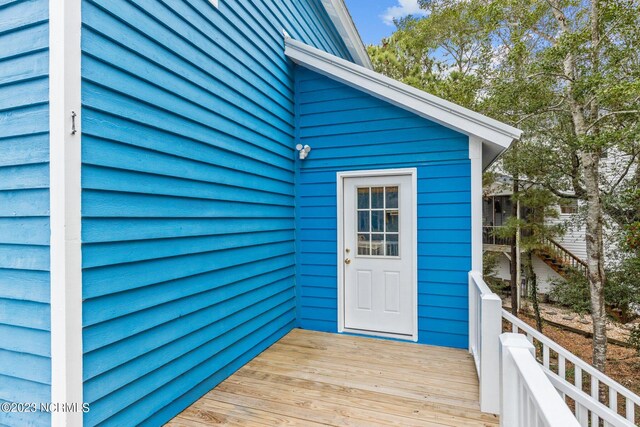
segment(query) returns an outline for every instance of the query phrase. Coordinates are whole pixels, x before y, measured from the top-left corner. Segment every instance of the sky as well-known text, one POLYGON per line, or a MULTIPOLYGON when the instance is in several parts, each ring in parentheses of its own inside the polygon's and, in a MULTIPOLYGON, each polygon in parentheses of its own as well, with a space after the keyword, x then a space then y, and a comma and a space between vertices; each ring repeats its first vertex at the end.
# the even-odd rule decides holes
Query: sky
POLYGON ((425 13, 418 8, 417 0, 345 0, 346 4, 365 45, 372 44, 378 44, 383 38, 392 34, 395 29, 392 19, 404 17, 411 14, 418 15, 425 13))

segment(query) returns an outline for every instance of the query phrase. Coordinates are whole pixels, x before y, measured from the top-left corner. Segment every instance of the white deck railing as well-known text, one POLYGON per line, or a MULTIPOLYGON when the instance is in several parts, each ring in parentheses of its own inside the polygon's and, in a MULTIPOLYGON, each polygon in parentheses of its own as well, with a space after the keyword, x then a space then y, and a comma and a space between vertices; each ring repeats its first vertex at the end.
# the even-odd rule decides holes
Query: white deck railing
POLYGON ((600 426, 599 419, 606 426, 635 426, 636 409, 640 406, 640 397, 570 352, 521 320, 502 309, 502 316, 511 326, 512 332, 523 334, 540 354, 534 354, 536 360, 542 367, 544 372, 554 387, 575 407, 575 416, 581 426, 600 426), (599 402, 600 387, 604 387, 604 395, 608 407, 599 402))
POLYGON ((469 350, 473 356, 475 362, 480 384, 480 407, 483 412, 498 414, 500 409, 500 393, 499 374, 500 370, 499 351, 499 335, 501 331, 501 299, 489 289, 479 272, 471 271, 469 275, 469 350))
POLYGON ((501 300, 487 286, 479 272, 471 271, 469 277, 469 350, 473 355, 480 382, 480 405, 482 411, 501 415, 501 424, 505 426, 536 426, 540 425, 552 427, 579 426, 633 427, 640 402, 640 397, 568 351, 521 320, 501 308, 501 300), (501 334, 503 320, 511 325, 512 334, 501 334), (569 411, 573 407, 574 415, 569 411))
POLYGON ((579 423, 546 376, 542 368, 535 360, 535 350, 532 344, 521 334, 508 333, 500 335, 501 371, 501 426, 536 427, 580 427, 579 423))

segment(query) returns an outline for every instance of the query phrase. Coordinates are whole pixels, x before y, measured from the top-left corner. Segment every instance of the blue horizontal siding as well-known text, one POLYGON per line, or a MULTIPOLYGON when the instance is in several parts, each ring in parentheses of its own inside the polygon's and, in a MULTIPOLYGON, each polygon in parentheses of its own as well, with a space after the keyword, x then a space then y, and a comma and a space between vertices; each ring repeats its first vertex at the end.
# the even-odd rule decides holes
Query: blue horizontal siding
MULTIPOLYGON (((202 365, 207 365, 215 370, 223 368, 233 358, 238 357, 252 348, 236 345, 245 338, 250 342, 262 339, 261 328, 268 330, 279 324, 280 328, 293 322, 294 318, 293 310, 295 302, 292 288, 289 290, 289 303, 282 306, 276 305, 281 299, 278 294, 264 301, 272 307, 266 312, 259 312, 250 307, 242 309, 253 315, 250 321, 221 331, 221 335, 217 338, 212 331, 208 331, 210 340, 206 343, 198 346, 186 338, 180 343, 182 348, 190 350, 182 356, 176 356, 167 364, 160 366, 157 360, 166 357, 166 354, 156 354, 156 363, 143 365, 131 378, 132 382, 128 383, 126 387, 118 389, 109 394, 109 399, 99 399, 94 402, 93 411, 86 421, 93 425, 101 422, 115 412, 122 408, 127 408, 133 403, 144 405, 136 410, 127 409, 116 415, 114 422, 120 421, 136 425, 145 420, 147 411, 159 403, 163 405, 172 404, 171 392, 177 389, 186 392, 196 384, 187 380, 197 378, 192 371, 206 373, 202 365), (158 367, 148 374, 149 367, 158 367), (135 393, 132 386, 135 385, 135 393)), ((112 390, 107 381, 107 377, 103 377, 99 383, 100 392, 112 390)), ((118 375, 113 375, 119 382, 123 379, 118 375)), ((88 391, 92 390, 88 385, 88 391)))
POLYGON ((298 142, 312 146, 312 152, 301 165, 296 187, 296 214, 298 229, 296 236, 298 268, 297 272, 298 322, 304 328, 333 332, 337 330, 337 257, 336 172, 347 170, 414 167, 418 170, 418 339, 420 343, 466 348, 468 339, 467 274, 471 265, 470 204, 470 163, 468 157, 468 137, 306 69, 299 67, 296 71, 296 109, 299 126, 298 142))
MULTIPOLYGON (((0 2, 0 402, 49 402, 51 377, 50 345, 49 212, 49 107, 48 0, 15 0, 0 2)), ((46 413, 14 413, 0 412, 0 425, 17 426, 43 426, 50 424, 50 415, 46 413)))
POLYGON ((174 2, 150 0, 83 0, 82 5, 82 189, 84 394, 92 409, 85 416, 85 425, 161 425, 295 326, 295 246, 294 67, 283 55, 282 28, 298 39, 340 56, 351 59, 319 0, 252 1, 224 0, 216 10, 209 0, 174 2))

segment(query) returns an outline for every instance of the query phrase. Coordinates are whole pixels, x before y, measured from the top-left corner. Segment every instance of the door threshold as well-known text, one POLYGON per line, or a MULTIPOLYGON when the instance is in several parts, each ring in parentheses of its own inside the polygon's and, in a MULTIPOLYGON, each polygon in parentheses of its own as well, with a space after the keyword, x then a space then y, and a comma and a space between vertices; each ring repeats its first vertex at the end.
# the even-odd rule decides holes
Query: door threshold
POLYGON ((372 336, 392 339, 406 341, 417 342, 417 335, 408 334, 404 334, 384 332, 361 329, 348 328, 344 328, 338 331, 339 333, 352 334, 366 336, 372 336))

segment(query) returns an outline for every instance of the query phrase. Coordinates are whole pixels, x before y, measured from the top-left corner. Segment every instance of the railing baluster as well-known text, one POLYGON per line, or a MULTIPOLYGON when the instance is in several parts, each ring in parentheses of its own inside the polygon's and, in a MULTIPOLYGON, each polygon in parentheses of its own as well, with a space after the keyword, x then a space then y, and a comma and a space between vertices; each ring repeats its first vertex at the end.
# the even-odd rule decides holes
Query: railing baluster
POLYGON ((519 417, 519 421, 522 425, 526 425, 526 414, 527 410, 526 405, 527 404, 526 391, 522 378, 518 375, 519 385, 519 391, 518 395, 519 403, 518 403, 521 410, 519 417))
POLYGON ((618 404, 617 397, 618 393, 616 391, 613 387, 609 386, 609 406, 613 411, 617 413, 618 411, 618 404))
POLYGON ((558 354, 558 376, 564 380, 568 379, 567 378, 567 369, 564 356, 560 354, 558 354))
MULTIPOLYGON (((599 401, 599 382, 597 378, 595 376, 591 375, 591 395, 594 400, 599 401)), ((592 412, 591 413, 591 425, 595 427, 599 427, 599 418, 596 413, 592 412)))
POLYGON ((628 421, 634 422, 635 420, 635 405, 633 401, 629 398, 627 396, 626 401, 626 417, 628 421))
POLYGON ((543 345, 543 366, 548 369, 549 368, 550 360, 550 355, 549 348, 546 344, 542 343, 543 345))
POLYGON ((558 357, 558 374, 562 379, 566 379, 566 372, 565 357, 559 354, 558 357))
POLYGON ((536 359, 539 364, 544 365, 546 375, 551 380, 559 394, 566 403, 570 399, 575 402, 574 411, 576 417, 581 425, 593 427, 606 426, 618 427, 625 426, 624 419, 633 423, 640 406, 640 397, 585 362, 507 311, 502 310, 503 319, 512 324, 510 329, 520 332, 528 342, 542 342, 542 354, 540 358, 536 359), (608 388, 608 399, 603 402, 599 401, 601 386, 608 388), (557 373, 550 368, 552 350, 557 356, 557 373), (584 390, 585 373, 590 377, 590 392, 584 390), (569 375, 567 363, 574 367, 573 378, 566 379, 569 375), (625 410, 618 409, 618 405, 622 400, 625 404, 625 410))
POLYGON ((576 403, 576 417, 581 426, 586 427, 588 427, 589 422, 588 417, 588 412, 586 408, 577 402, 576 403))
POLYGON ((582 369, 579 367, 574 365, 575 370, 574 374, 575 378, 574 384, 578 389, 582 391, 583 390, 582 385, 582 369))

